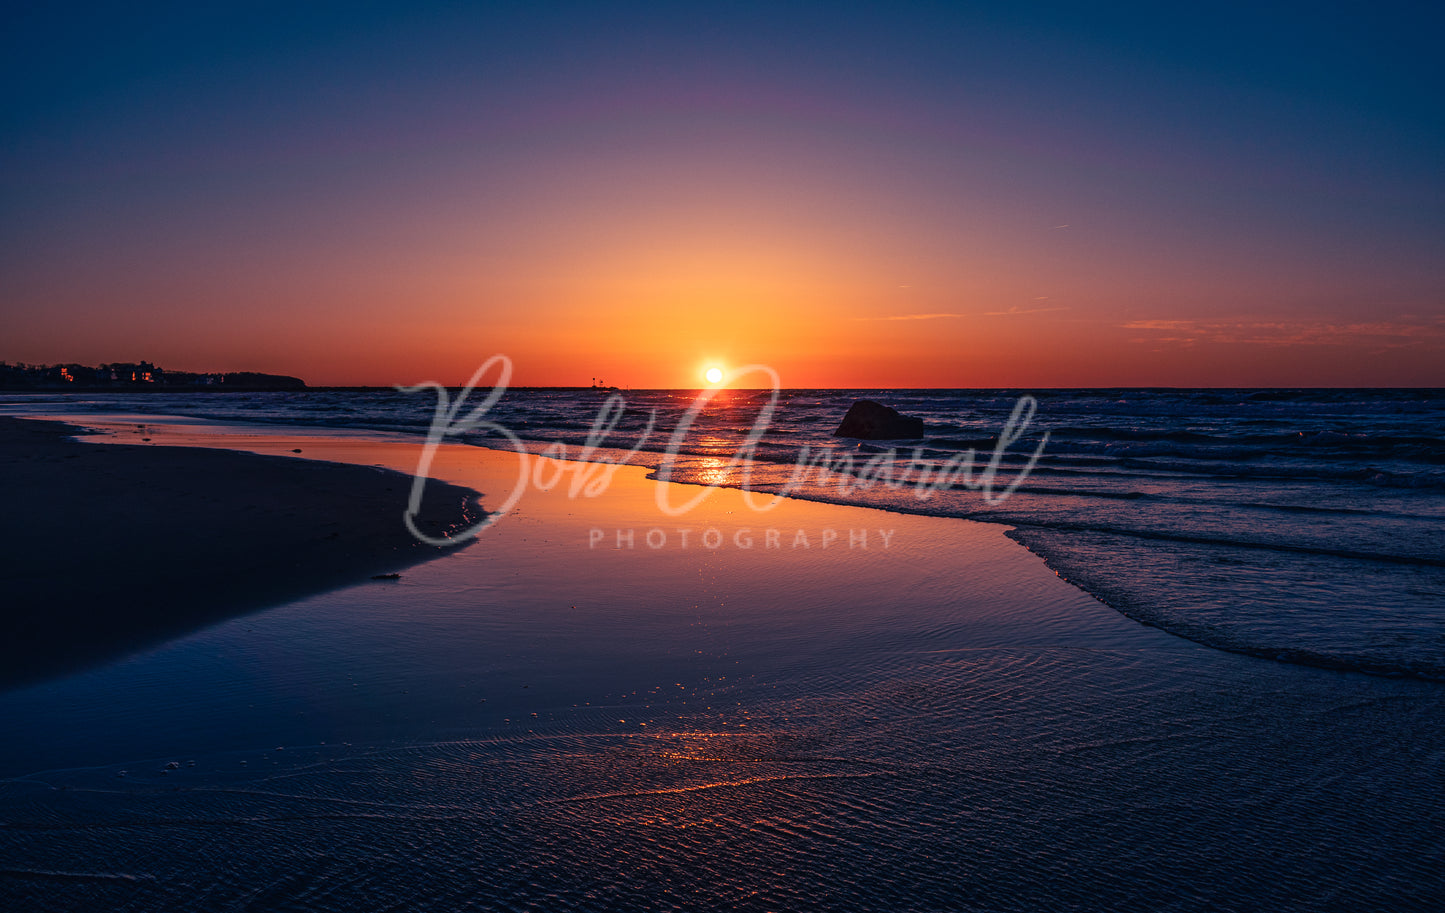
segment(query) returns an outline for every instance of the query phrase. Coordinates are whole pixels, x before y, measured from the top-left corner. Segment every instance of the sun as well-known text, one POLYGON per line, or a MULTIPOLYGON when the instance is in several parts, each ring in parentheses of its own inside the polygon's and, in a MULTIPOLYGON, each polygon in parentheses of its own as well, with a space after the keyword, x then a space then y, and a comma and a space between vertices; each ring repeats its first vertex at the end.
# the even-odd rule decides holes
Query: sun
POLYGON ((706 380, 709 384, 717 384, 721 382, 723 378, 723 371, 717 367, 711 367, 706 370, 704 376, 706 380))

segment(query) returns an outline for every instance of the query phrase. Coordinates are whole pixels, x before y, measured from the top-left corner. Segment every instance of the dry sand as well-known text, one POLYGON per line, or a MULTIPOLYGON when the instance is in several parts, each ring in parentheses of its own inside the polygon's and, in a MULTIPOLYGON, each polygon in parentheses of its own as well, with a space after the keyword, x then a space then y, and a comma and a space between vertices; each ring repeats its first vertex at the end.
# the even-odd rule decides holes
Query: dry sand
MULTIPOLYGON (((446 551, 416 541, 401 522, 412 479, 392 470, 212 449, 91 444, 72 440, 76 427, 0 416, 0 493, 5 519, 0 528, 0 586, 4 635, 0 640, 0 688, 47 677, 128 652, 218 620, 401 569, 446 551)), ((482 515, 474 491, 433 481, 429 484, 420 523, 436 535, 466 528, 482 515)))

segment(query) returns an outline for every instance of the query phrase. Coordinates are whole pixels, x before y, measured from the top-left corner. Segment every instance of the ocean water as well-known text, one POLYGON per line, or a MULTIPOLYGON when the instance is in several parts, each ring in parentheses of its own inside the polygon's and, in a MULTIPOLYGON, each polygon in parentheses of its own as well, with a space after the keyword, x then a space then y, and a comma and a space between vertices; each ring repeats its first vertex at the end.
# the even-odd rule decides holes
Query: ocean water
MULTIPOLYGON (((1291 663, 1433 679, 1445 678, 1445 390, 732 390, 700 404, 697 391, 515 390, 508 390, 485 415, 535 452, 560 443, 568 453, 646 465, 671 481, 783 491, 802 498, 1001 524, 1068 580, 1133 619, 1213 647, 1291 663), (831 436, 852 401, 871 398, 925 420, 926 436, 918 441, 859 442, 831 436), (1001 453, 990 487, 980 488, 995 453, 1001 453), (1033 402, 1009 426, 1023 396, 1033 402)), ((252 422, 427 434, 437 403, 433 393, 388 392, 279 393, 7 397, 9 410, 145 413, 252 422)), ((517 446, 491 429, 448 435, 447 440, 494 447, 517 446)))
MULTIPOLYGON (((1044 910, 1441 909, 1445 886, 1445 689, 1416 675, 1364 675, 1221 651, 1130 620, 1049 571, 1001 531, 1083 540, 1106 583, 1167 591, 1178 582, 1130 579, 1149 557, 1085 538, 1113 534, 1189 569, 1170 549, 1208 546, 1283 556, 1222 582, 1201 575, 1191 593, 1225 614, 1253 576, 1307 575, 1301 560, 1437 570, 1439 564, 1349 553, 1333 540, 1311 551, 1204 542, 1203 520, 1186 540, 1144 525, 1170 523, 1178 469, 1147 471, 1118 456, 1114 497, 1071 494, 1074 475, 1044 454, 1011 497, 994 505, 963 483, 927 500, 890 488, 839 490, 834 475, 807 483, 804 499, 857 502, 845 507, 789 499, 761 520, 734 490, 717 492, 685 521, 720 528, 729 543, 738 527, 893 531, 893 549, 591 548, 592 531, 667 526, 640 477, 650 472, 706 484, 780 486, 804 445, 858 460, 889 448, 831 439, 831 424, 857 393, 791 393, 796 417, 763 442, 770 458, 728 467, 761 400, 739 393, 699 417, 694 440, 671 459, 662 445, 630 456, 641 466, 594 501, 536 489, 476 544, 404 573, 233 619, 104 666, 0 695, 0 905, 7 909, 146 910, 1044 910)), ((424 399, 393 394, 307 394, 295 397, 11 399, 10 411, 129 416, 126 433, 183 444, 187 426, 145 425, 145 415, 188 413, 229 423, 214 442, 406 469, 432 410, 424 399)), ((943 430, 974 393, 873 393, 914 413, 935 402, 924 461, 966 452, 944 441, 990 441, 1015 407, 1011 394, 995 394, 943 430)), ((497 409, 529 442, 583 444, 601 394, 517 391, 497 409), (570 410, 575 426, 545 427, 570 410)), ((1075 394, 1073 416, 1048 427, 1046 397, 1000 473, 1005 487, 1046 431, 1110 422, 1094 394, 1075 394)), ((477 488, 493 506, 508 472, 465 445, 438 454, 437 474, 477 488)), ((661 393, 605 443, 634 447, 653 407, 665 428, 687 409, 688 396, 661 393)), ((1301 614, 1358 609, 1322 599, 1318 590, 1275 595, 1301 614)), ((1232 511, 1222 481, 1196 472, 1192 495, 1232 511)), ((1243 617, 1239 629, 1317 637, 1270 618, 1243 617)), ((1388 484, 1383 474, 1354 480, 1390 492, 1437 497, 1427 485, 1388 484)), ((1414 600, 1408 634, 1428 645, 1429 601, 1414 600)), ((1367 624, 1328 616, 1314 620, 1340 638, 1367 624)), ((1090 446, 1080 430, 1057 435, 1090 446)))

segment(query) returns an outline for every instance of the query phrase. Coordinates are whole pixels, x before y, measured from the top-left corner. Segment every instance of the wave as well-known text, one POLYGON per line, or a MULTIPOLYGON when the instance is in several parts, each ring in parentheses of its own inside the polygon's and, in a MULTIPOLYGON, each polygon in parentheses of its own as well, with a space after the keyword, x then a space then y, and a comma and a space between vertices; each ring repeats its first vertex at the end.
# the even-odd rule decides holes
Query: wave
MULTIPOLYGON (((797 499, 850 506, 860 506, 897 513, 958 519, 1057 532, 1102 533, 1158 542, 1216 546, 1429 567, 1445 567, 1445 557, 1434 537, 1425 540, 1430 551, 1408 551, 1401 547, 1415 541, 1400 536, 1389 539, 1395 550, 1342 547, 1322 544, 1323 533, 1314 540, 1267 537, 1270 526, 1254 531, 1232 526, 1229 535, 1200 528, 1173 529, 1142 526, 1126 519, 1116 522, 1093 517, 1086 507, 1052 518, 1047 508, 1018 507, 1015 499, 998 506, 980 502, 977 490, 963 485, 950 486, 951 491, 970 497, 921 503, 906 491, 879 486, 839 495, 835 485, 825 483, 792 488, 787 494, 797 499)), ((779 493, 784 486, 775 479, 756 479, 745 485, 741 470, 733 477, 720 476, 715 469, 694 470, 673 468, 664 479, 672 483, 753 490, 765 494, 779 493)), ((1409 514, 1395 514, 1307 507, 1244 505, 1252 509, 1376 520, 1396 519, 1407 525, 1440 522, 1435 518, 1409 514)), ((1149 500, 1162 503, 1189 504, 1188 500, 1137 493, 1069 492, 1068 497, 1130 502, 1149 500)), ((1057 495, 1057 491, 1021 485, 1013 493, 1057 495)), ((1206 508, 1237 507, 1226 503, 1200 500, 1191 503, 1206 508)), ((648 477, 662 478, 656 470, 648 477)))
MULTIPOLYGON (((1276 601, 1261 597, 1261 590, 1284 585, 1292 577, 1267 561, 1242 559, 1230 543, 1194 543, 1198 545, 1231 545, 1227 551, 1176 552, 1161 562, 1158 553, 1139 559, 1137 550, 1118 549, 1116 542, 1102 542, 1111 559, 1108 572, 1100 572, 1094 548, 1056 530, 1018 526, 1005 534, 1033 552, 1065 580, 1131 619, 1215 649, 1274 661, 1338 671, 1445 682, 1445 573, 1439 572, 1444 562, 1432 562, 1422 568, 1436 589, 1434 599, 1408 618, 1390 618, 1391 613, 1358 612, 1341 615, 1332 602, 1323 600, 1281 614, 1276 601), (1227 594, 1213 593, 1202 599, 1180 584, 1194 565, 1222 566, 1235 585, 1227 594), (1256 578, 1265 570, 1263 588, 1256 578)), ((1317 552, 1318 558, 1347 565, 1333 569, 1341 578, 1382 576, 1362 573, 1356 557, 1317 552)), ((1368 599, 1368 584, 1354 588, 1368 599)), ((1308 574, 1294 574, 1295 582, 1308 574)))

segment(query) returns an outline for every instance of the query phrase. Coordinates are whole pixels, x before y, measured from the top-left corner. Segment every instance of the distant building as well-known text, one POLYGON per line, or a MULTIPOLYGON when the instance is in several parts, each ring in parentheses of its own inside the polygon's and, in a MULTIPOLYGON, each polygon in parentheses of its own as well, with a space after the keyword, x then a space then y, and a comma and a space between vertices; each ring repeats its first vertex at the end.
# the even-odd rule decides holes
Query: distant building
POLYGON ((208 387, 235 390, 304 390, 306 383, 297 377, 256 372, 204 373, 167 371, 147 361, 136 363, 109 363, 93 367, 77 364, 43 365, 0 362, 0 389, 121 388, 139 389, 208 387))

